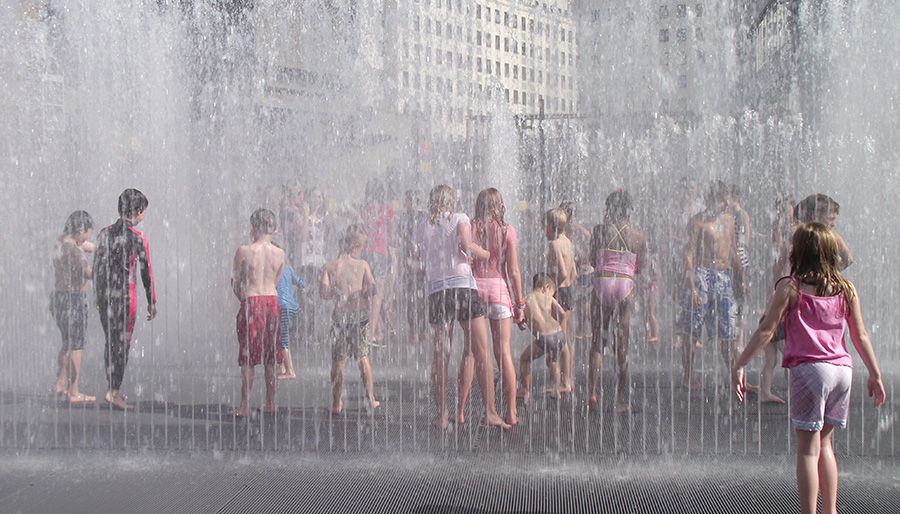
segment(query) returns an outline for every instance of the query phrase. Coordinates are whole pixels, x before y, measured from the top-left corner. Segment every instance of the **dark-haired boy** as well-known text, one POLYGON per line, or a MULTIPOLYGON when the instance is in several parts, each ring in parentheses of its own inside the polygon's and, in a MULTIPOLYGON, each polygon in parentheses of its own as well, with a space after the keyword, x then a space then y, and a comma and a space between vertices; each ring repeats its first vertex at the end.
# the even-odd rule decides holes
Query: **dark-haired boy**
POLYGON ((104 355, 109 388, 104 399, 116 408, 124 410, 134 408, 125 403, 126 397, 120 391, 128 358, 136 313, 136 279, 139 272, 147 298, 148 322, 157 315, 154 281, 149 259, 149 245, 146 237, 134 228, 144 219, 149 202, 146 196, 137 189, 127 189, 119 196, 118 203, 119 220, 99 232, 93 265, 95 296, 106 341, 104 355))
POLYGON ((253 243, 238 247, 234 257, 232 280, 233 292, 241 302, 237 318, 237 333, 239 344, 238 364, 241 368, 242 385, 240 407, 229 414, 239 417, 247 417, 249 396, 255 374, 255 365, 264 365, 266 388, 264 410, 268 413, 275 412, 274 400, 275 396, 276 366, 281 360, 279 331, 280 327, 280 310, 277 293, 277 286, 285 264, 285 252, 272 243, 272 236, 276 231, 277 227, 275 214, 267 209, 258 209, 250 216, 250 233, 253 243))
POLYGON ((565 348, 566 338, 561 324, 566 315, 565 310, 555 298, 556 284, 552 277, 544 273, 538 273, 532 278, 533 290, 523 300, 525 304, 523 321, 519 325, 521 330, 529 329, 536 338, 520 355, 520 376, 521 386, 516 396, 525 399, 530 398, 531 372, 531 362, 546 354, 546 362, 551 381, 550 396, 554 398, 559 397, 561 380, 558 359, 565 348))

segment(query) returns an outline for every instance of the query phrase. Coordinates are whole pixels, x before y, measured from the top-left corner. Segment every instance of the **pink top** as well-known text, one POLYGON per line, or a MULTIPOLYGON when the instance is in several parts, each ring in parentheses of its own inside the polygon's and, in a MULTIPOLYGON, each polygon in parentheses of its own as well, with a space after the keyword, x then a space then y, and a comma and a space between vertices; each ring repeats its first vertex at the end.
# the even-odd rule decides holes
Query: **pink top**
POLYGON ((388 205, 368 205, 360 211, 360 215, 362 227, 367 237, 367 246, 365 250, 379 253, 386 256, 387 254, 387 236, 388 224, 394 217, 394 213, 392 207, 388 205))
POLYGON ((609 273, 628 276, 634 278, 637 260, 637 255, 629 250, 626 242, 622 234, 627 225, 623 226, 621 229, 612 223, 610 226, 616 230, 616 236, 611 239, 605 249, 598 251, 595 257, 595 269, 602 274, 609 273), (621 241, 623 249, 622 250, 610 248, 617 239, 621 241))
POLYGON ((428 284, 428 293, 454 288, 477 288, 466 254, 459 249, 457 230, 459 224, 469 224, 469 218, 462 212, 452 214, 443 214, 438 220, 436 224, 432 224, 429 219, 424 220, 417 228, 415 232, 415 240, 425 267, 425 273, 428 284))
POLYGON ((800 295, 795 306, 789 306, 784 316, 785 336, 785 345, 782 366, 788 368, 807 362, 824 362, 842 366, 852 367, 852 360, 844 344, 844 333, 846 325, 845 299, 843 294, 821 297, 807 294, 799 290, 798 279, 791 277, 797 287, 800 295))
POLYGON ((506 225, 506 238, 503 238, 503 230, 496 221, 491 220, 485 230, 486 241, 481 241, 478 235, 478 221, 472 221, 472 237, 475 242, 490 252, 490 259, 475 261, 472 269, 478 288, 479 296, 483 303, 503 305, 512 310, 512 304, 506 272, 506 253, 509 246, 516 243, 516 231, 512 225, 506 225))

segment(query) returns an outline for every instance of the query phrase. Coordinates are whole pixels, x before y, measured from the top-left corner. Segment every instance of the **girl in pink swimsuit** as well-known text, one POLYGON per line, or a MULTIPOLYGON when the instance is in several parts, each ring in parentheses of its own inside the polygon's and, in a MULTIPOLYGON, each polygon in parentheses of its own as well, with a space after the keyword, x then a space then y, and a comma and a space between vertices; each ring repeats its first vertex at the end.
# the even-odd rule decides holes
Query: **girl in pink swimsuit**
POLYGON ((521 276, 517 261, 515 228, 504 221, 505 210, 501 194, 496 188, 488 188, 480 191, 475 204, 475 215, 471 223, 474 242, 491 253, 488 259, 480 259, 473 262, 472 271, 476 281, 479 298, 486 309, 491 329, 493 352, 501 372, 503 396, 506 402, 506 422, 512 425, 517 424, 516 395, 516 374, 510 347, 511 320, 514 316, 517 323, 523 319, 524 303, 522 299, 521 276), (514 304, 510 296, 510 287, 515 298, 514 304))
POLYGON ((646 251, 646 238, 642 231, 630 225, 629 212, 632 207, 632 199, 626 190, 618 190, 608 195, 604 222, 594 228, 591 241, 591 254, 595 260, 594 294, 591 307, 592 329, 592 343, 590 355, 589 380, 590 386, 589 407, 597 408, 598 395, 597 388, 602 365, 602 351, 608 341, 608 329, 611 319, 616 318, 612 336, 617 358, 616 410, 620 413, 627 412, 630 408, 626 398, 627 378, 627 356, 630 320, 634 310, 634 298, 631 294, 634 287, 634 277, 643 267, 646 251))
POLYGON ((854 286, 839 273, 840 247, 836 234, 824 224, 814 222, 799 226, 794 232, 790 256, 791 280, 779 280, 765 317, 733 367, 732 386, 739 400, 743 401, 746 386, 743 368, 771 341, 780 320, 784 318, 785 342, 783 366, 790 369, 791 418, 797 437, 797 481, 802 513, 816 513, 817 493, 821 491, 824 512, 836 512, 837 466, 832 443, 834 426, 845 428, 849 403, 852 360, 844 345, 844 329, 849 326, 851 339, 869 373, 867 388, 876 408, 885 402, 886 394, 879 367, 862 319, 859 300, 854 286))

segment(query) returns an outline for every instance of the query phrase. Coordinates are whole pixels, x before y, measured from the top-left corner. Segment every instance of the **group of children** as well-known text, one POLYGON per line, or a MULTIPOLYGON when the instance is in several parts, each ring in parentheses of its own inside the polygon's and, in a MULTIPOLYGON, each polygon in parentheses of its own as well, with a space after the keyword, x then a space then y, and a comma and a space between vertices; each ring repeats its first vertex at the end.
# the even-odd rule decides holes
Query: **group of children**
MULTIPOLYGON (((457 210, 452 188, 441 184, 430 191, 427 214, 415 228, 411 247, 425 284, 425 306, 434 344, 431 380, 439 428, 447 428, 451 421, 447 398, 453 321, 462 328, 463 346, 457 381, 456 423, 465 423, 465 406, 475 377, 481 390, 486 424, 508 428, 518 422, 516 402, 531 395, 531 361, 546 355, 551 386, 548 392, 554 397, 573 390, 571 316, 580 296, 577 285, 588 283, 592 332, 589 368, 589 406, 597 407, 597 386, 604 347, 611 341, 617 357, 616 411, 627 412, 627 355, 630 321, 634 311, 636 276, 652 265, 646 235, 631 223, 632 198, 623 189, 608 195, 604 220, 591 232, 588 262, 577 263, 570 213, 560 206, 543 214, 543 226, 549 243, 545 271, 532 276, 532 292, 523 294, 515 228, 504 220, 503 196, 492 187, 478 193, 473 220, 457 210), (535 337, 519 358, 519 388, 510 347, 512 322, 535 337), (492 354, 498 363, 506 412, 502 418, 496 410, 492 354), (590 281, 578 280, 579 270, 590 272, 590 281)), ((773 238, 780 245, 773 270, 774 290, 765 316, 742 352, 738 341, 737 312, 745 295, 744 283, 746 218, 732 208, 735 194, 719 182, 710 185, 706 206, 684 218, 683 251, 675 255, 676 298, 682 297, 675 326, 683 357, 685 387, 701 388, 693 373, 692 358, 703 328, 719 341, 723 358, 732 371, 733 390, 741 401, 748 389, 743 369, 780 331, 784 340, 783 366, 791 370, 791 418, 798 437, 797 476, 803 512, 815 512, 817 491, 821 491, 826 511, 834 511, 838 473, 831 441, 834 427, 846 426, 852 361, 842 341, 846 328, 869 373, 867 388, 877 407, 885 402, 886 394, 872 345, 863 323, 857 289, 839 273, 854 259, 846 244, 832 228, 839 206, 825 195, 813 195, 789 210, 791 221, 776 220, 773 238)), ((91 278, 105 336, 105 361, 109 386, 105 399, 113 408, 130 409, 121 390, 136 313, 136 282, 139 275, 147 297, 148 321, 157 314, 147 238, 134 228, 144 219, 149 201, 139 190, 128 189, 119 197, 119 221, 100 231, 96 245, 89 242, 94 222, 84 210, 70 214, 53 261, 55 284, 50 306, 63 338, 57 382, 51 389, 73 403, 96 401, 77 389, 88 309, 86 291, 91 278), (94 253, 92 266, 84 253, 94 253)), ((295 378, 288 341, 298 310, 291 290, 305 284, 286 263, 285 251, 271 240, 278 229, 275 213, 258 208, 250 218, 250 244, 240 246, 234 256, 232 287, 241 305, 236 320, 242 381, 241 403, 231 414, 246 417, 256 365, 264 365, 266 388, 264 411, 275 412, 275 380, 295 378)), ((376 278, 363 253, 370 249, 364 229, 352 224, 340 240, 340 255, 322 266, 317 290, 322 299, 332 300, 332 413, 340 414, 343 373, 347 358, 358 358, 368 409, 377 408, 369 359, 371 305, 378 292, 376 278)), ((772 400, 769 358, 763 373, 763 400, 772 400)))

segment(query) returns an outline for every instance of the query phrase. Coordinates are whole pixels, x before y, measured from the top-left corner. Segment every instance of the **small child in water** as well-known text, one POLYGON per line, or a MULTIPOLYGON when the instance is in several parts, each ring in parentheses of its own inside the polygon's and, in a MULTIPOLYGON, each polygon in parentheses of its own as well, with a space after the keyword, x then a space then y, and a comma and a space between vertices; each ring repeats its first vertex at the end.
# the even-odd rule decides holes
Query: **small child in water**
POLYGON ((335 301, 332 316, 332 366, 331 373, 333 400, 331 413, 336 415, 341 413, 343 405, 341 400, 344 367, 348 358, 354 357, 359 359, 360 374, 365 390, 369 409, 376 409, 381 404, 374 398, 372 371, 368 356, 370 338, 369 329, 370 314, 368 307, 369 300, 375 294, 376 284, 368 262, 359 258, 366 246, 367 236, 357 227, 351 226, 342 240, 340 254, 338 258, 325 264, 322 270, 319 287, 319 294, 325 300, 331 299, 335 301))
POLYGON ((282 380, 292 380, 297 378, 294 369, 290 349, 291 336, 296 333, 297 326, 298 306, 293 293, 293 287, 304 288, 306 281, 297 275, 289 264, 285 264, 281 277, 276 287, 281 312, 280 317, 280 335, 282 354, 282 361, 277 379, 282 380))
POLYGON ((814 222, 799 226, 793 234, 790 258, 790 275, 778 280, 764 319, 752 336, 746 348, 735 363, 732 373, 732 387, 741 402, 747 389, 743 368, 771 341, 780 320, 784 320, 785 346, 782 366, 790 369, 791 418, 797 437, 797 481, 802 513, 816 513, 817 495, 821 490, 823 505, 822 512, 836 512, 838 471, 832 443, 834 427, 846 427, 850 397, 852 361, 844 342, 844 333, 848 327, 851 340, 868 371, 867 390, 877 408, 885 402, 886 393, 872 345, 863 322, 858 294, 854 286, 839 272, 841 247, 839 237, 823 223, 814 222))
POLYGON ((548 274, 538 273, 533 278, 533 292, 525 296, 524 320, 519 325, 520 330, 530 329, 535 339, 523 352, 520 357, 520 371, 521 387, 516 396, 525 399, 530 398, 531 372, 531 362, 546 354, 546 361, 551 381, 550 396, 557 399, 559 395, 561 378, 558 362, 559 355, 565 346, 566 340, 561 323, 567 313, 554 297, 556 283, 548 274))

